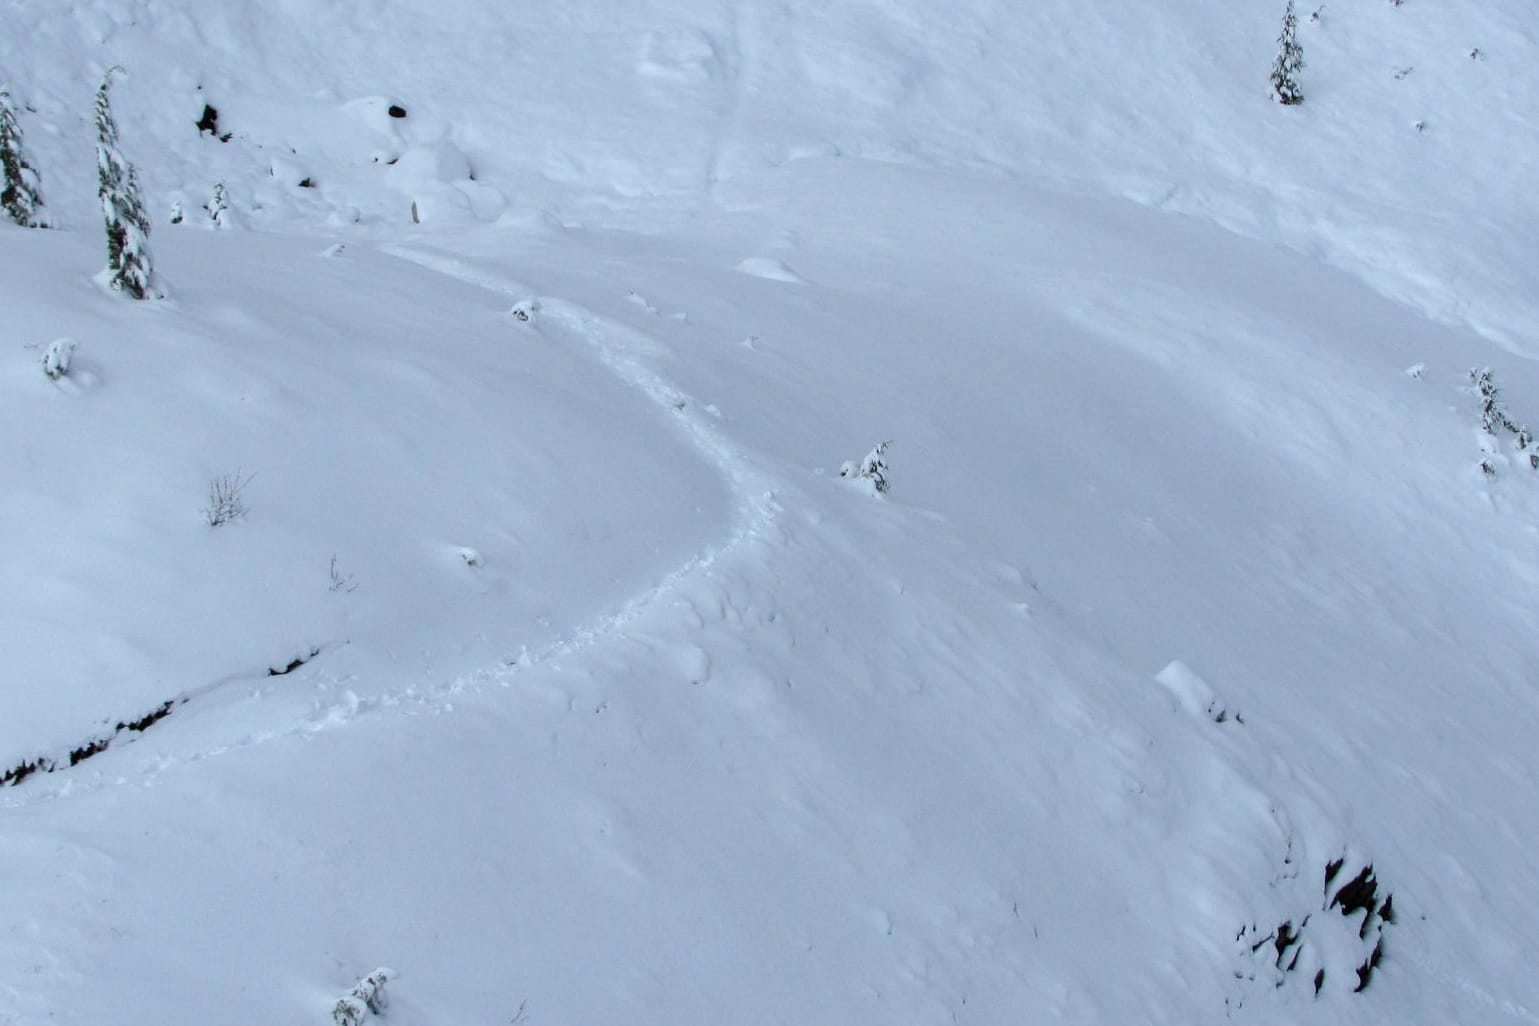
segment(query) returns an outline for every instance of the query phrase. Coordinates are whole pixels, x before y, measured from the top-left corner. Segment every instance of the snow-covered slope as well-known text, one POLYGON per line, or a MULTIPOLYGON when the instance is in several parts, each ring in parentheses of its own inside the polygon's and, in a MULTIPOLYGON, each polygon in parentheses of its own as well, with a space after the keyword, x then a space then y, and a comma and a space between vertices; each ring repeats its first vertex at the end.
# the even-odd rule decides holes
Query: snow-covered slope
POLYGON ((1244 0, 1218 13, 1201 0, 1145 5, 977 0, 938 5, 899 0, 832 7, 804 0, 491 5, 482 0, 338 3, 154 0, 88 0, 63 10, 45 0, 10 2, 0 67, 52 136, 36 139, 60 218, 77 227, 91 222, 90 98, 107 66, 126 67, 118 98, 124 132, 162 216, 176 198, 192 211, 224 179, 242 217, 262 227, 353 220, 400 226, 417 200, 420 217, 491 219, 543 209, 590 223, 629 222, 636 209, 697 209, 743 173, 834 155, 1028 177, 1201 216, 1340 265, 1395 298, 1527 353, 1539 331, 1531 242, 1539 230, 1528 141, 1539 135, 1533 11, 1523 0, 1441 4, 1353 0, 1300 10, 1305 104, 1281 111, 1267 100, 1266 77, 1283 11, 1273 0, 1244 0), (225 146, 195 128, 206 103, 217 109, 225 146))
POLYGON ((1281 10, 1174 3, 1135 13, 1106 5, 701 3, 612 5, 117 3, 9 3, 0 51, 59 232, 0 231, 9 349, 0 353, 0 623, 10 681, 0 713, 0 772, 42 757, 42 768, 0 793, 0 1022, 328 1022, 335 999, 377 964, 396 969, 389 1019, 410 1026, 454 1022, 1523 1022, 1539 1018, 1533 838, 1539 832, 1531 588, 1539 576, 1539 479, 1510 435, 1484 435, 1467 369, 1490 364, 1514 420, 1539 410, 1531 195, 1535 44, 1522 5, 1355 4, 1304 15, 1305 105, 1268 104, 1264 81, 1281 10), (145 182, 168 300, 134 304, 100 289, 87 101, 111 63, 123 142, 145 182), (247 475, 243 518, 206 524, 209 480, 247 475), (838 471, 886 438, 892 488, 882 496, 838 471), (196 210, 216 180, 229 187, 237 230, 210 232, 196 210), (50 340, 79 343, 69 376, 52 383, 38 366, 50 340), (218 107, 223 144, 193 127, 206 101, 218 107))

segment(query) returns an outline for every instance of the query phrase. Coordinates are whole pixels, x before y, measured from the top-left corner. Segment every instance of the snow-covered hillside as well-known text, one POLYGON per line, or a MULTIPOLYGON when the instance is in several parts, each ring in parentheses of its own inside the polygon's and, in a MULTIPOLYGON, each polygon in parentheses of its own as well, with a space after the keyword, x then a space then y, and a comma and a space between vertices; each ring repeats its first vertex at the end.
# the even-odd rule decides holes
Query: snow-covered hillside
POLYGON ((1144 5, 974 0, 938 5, 899 0, 831 7, 806 0, 657 0, 559 5, 458 0, 315 4, 297 0, 87 0, 63 10, 46 0, 10 0, 0 66, 41 122, 39 137, 60 219, 77 228, 93 221, 90 98, 107 66, 122 65, 121 123, 161 214, 178 198, 192 210, 224 179, 244 220, 264 228, 359 220, 385 228, 408 222, 413 199, 422 217, 491 219, 540 211, 589 224, 655 224, 659 211, 705 213, 734 202, 733 182, 804 159, 856 158, 1033 179, 1200 216, 1343 267, 1394 298, 1530 354, 1539 329, 1532 241, 1539 230, 1528 141, 1539 135, 1533 9, 1521 0, 1444 4, 1354 0, 1300 9, 1305 104, 1283 111, 1269 103, 1265 81, 1283 11, 1273 0, 1244 0, 1219 12, 1200 0, 1144 5), (196 128, 206 103, 218 110, 223 146, 196 128))
POLYGON ((10 0, 0 53, 56 231, 0 227, 8 347, 0 353, 0 637, 10 678, 0 714, 0 1022, 331 1022, 335 1000, 379 964, 394 969, 387 1020, 402 1023, 1522 1022, 1539 1020, 1534 582, 1539 581, 1539 479, 1511 431, 1484 432, 1468 369, 1489 366, 1513 426, 1539 414, 1535 167, 1539 50, 1525 5, 1361 2, 1300 11, 1305 104, 1283 109, 1265 95, 1282 9, 1248 1, 1221 15, 1191 0, 1134 12, 1109 4, 694 2, 607 4, 126 2, 10 0), (134 303, 103 288, 89 99, 110 65, 122 144, 143 182, 166 299, 134 303), (888 438, 889 491, 839 472, 888 438), (209 489, 236 481, 242 515, 210 527, 209 489), (77 343, 70 371, 54 382, 40 366, 51 341, 77 343), (222 181, 234 224, 216 231, 199 208, 222 181))

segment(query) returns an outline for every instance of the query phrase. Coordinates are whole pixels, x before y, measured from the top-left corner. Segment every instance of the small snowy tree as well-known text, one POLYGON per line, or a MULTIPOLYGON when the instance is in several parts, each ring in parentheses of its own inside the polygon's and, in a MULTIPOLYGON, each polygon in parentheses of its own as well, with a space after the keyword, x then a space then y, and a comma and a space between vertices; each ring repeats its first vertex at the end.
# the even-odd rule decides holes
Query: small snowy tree
POLYGON ((51 342, 45 351, 42 362, 43 370, 46 376, 56 381, 68 374, 77 344, 72 338, 60 338, 51 342))
POLYGON ((221 229, 227 228, 229 223, 228 216, 229 205, 225 185, 221 182, 215 185, 210 199, 204 206, 215 228, 221 229))
POLYGON ((99 195, 104 215, 109 257, 108 272, 111 287, 136 299, 143 299, 153 295, 153 273, 148 241, 150 224, 140 199, 136 171, 119 150, 117 128, 111 112, 109 92, 113 73, 122 69, 110 68, 96 94, 95 107, 99 180, 99 195))
POLYGON ((1302 48, 1296 39, 1296 18, 1293 0, 1288 0, 1281 33, 1278 39, 1279 52, 1270 73, 1271 96, 1275 101, 1284 105, 1296 105, 1302 103, 1303 96, 1295 76, 1305 67, 1302 48))
POLYGON ((332 1010, 334 1026, 362 1026, 368 1013, 365 1005, 351 996, 345 996, 337 1001, 332 1010))
POLYGON ((349 993, 338 1000, 332 1010, 334 1026, 361 1026, 369 1015, 383 1016, 389 1004, 385 989, 386 983, 396 975, 392 970, 380 968, 362 979, 349 993))
POLYGON ((858 464, 852 461, 844 463, 840 470, 840 477, 867 482, 875 494, 883 494, 891 488, 887 476, 886 452, 892 443, 890 440, 879 443, 858 464))
POLYGON ((42 205, 39 175, 27 158, 22 135, 8 86, 0 84, 0 203, 11 220, 24 227, 42 227, 37 212, 42 205))
POLYGON ((1481 468, 1486 474, 1495 474, 1495 465, 1489 455, 1495 453, 1500 430, 1512 434, 1518 453, 1534 468, 1539 470, 1539 449, 1534 448, 1534 435, 1526 426, 1513 419, 1502 400, 1500 390, 1495 384, 1492 369, 1471 369, 1469 376, 1474 392, 1480 398, 1482 431, 1494 440, 1486 450, 1487 456, 1482 459, 1481 468))

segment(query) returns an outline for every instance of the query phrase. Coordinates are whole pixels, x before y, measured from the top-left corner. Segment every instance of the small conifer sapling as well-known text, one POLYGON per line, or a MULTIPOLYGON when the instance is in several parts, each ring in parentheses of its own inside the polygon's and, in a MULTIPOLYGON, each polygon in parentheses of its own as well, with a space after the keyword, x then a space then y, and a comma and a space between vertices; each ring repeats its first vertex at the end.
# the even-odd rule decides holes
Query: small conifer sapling
POLYGON ((886 454, 892 442, 888 440, 878 444, 859 463, 847 462, 840 468, 840 477, 866 482, 875 494, 884 494, 890 489, 890 483, 887 476, 888 468, 886 461, 886 454))
POLYGON ((1271 70, 1270 79, 1271 95, 1275 102, 1285 105, 1296 105, 1302 103, 1303 97, 1296 75, 1305 67, 1302 48, 1296 37, 1297 23, 1293 0, 1288 2, 1279 39, 1279 52, 1271 70))
POLYGON ((152 262, 148 244, 150 225, 140 197, 135 169, 119 150, 117 128, 111 111, 109 93, 113 73, 122 69, 109 69, 96 95, 95 108, 100 199, 104 216, 109 258, 108 273, 110 286, 136 299, 143 299, 154 295, 152 262))
POLYGON ((229 206, 225 185, 221 182, 215 185, 210 199, 204 206, 204 210, 208 213, 214 227, 218 229, 228 228, 229 222, 228 214, 229 206))
POLYGON ((39 175, 28 159, 14 104, 8 86, 0 84, 0 204, 13 222, 24 227, 43 227, 39 214, 42 203, 39 175))
POLYGON ((43 372, 51 380, 57 381, 68 374, 77 344, 72 338, 59 338, 51 342, 46 349, 42 361, 43 372))
MULTIPOLYGON (((1481 402, 1481 424, 1483 432, 1495 439, 1500 437, 1499 432, 1509 433, 1522 457, 1532 468, 1539 469, 1539 450, 1534 447, 1535 437, 1527 427, 1513 419, 1502 400, 1500 390, 1495 384, 1492 370, 1486 369, 1471 369, 1469 376, 1473 389, 1481 402)), ((1488 456, 1482 459, 1481 468, 1486 474, 1495 474, 1495 466, 1488 456)))

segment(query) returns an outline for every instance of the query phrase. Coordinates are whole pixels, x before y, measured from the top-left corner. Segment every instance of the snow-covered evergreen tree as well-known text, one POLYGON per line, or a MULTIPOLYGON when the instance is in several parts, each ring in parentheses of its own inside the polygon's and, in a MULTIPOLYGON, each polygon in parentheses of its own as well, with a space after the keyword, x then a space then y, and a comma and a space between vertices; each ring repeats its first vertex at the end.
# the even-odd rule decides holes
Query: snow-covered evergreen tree
POLYGON ((840 477, 866 482, 875 494, 884 494, 889 490, 890 484, 887 477, 886 453, 892 443, 889 439, 878 444, 857 464, 851 461, 844 463, 840 470, 840 477))
POLYGON ((392 970, 380 968, 362 979, 349 994, 339 999, 333 1008, 333 1026, 361 1026, 370 1015, 383 1016, 389 1004, 385 989, 386 983, 396 975, 392 970))
POLYGON ((42 364, 45 375, 55 382, 68 374, 77 344, 72 338, 59 338, 51 342, 45 350, 42 364))
POLYGON ((108 71, 96 95, 95 108, 99 180, 99 195, 102 205, 107 237, 109 261, 108 270, 111 287, 139 300, 153 295, 153 274, 151 256, 148 246, 149 222, 140 199, 136 171, 119 150, 117 128, 111 112, 109 94, 112 76, 118 67, 108 71))
POLYGON ((229 205, 225 185, 221 182, 215 185, 210 199, 204 206, 215 228, 222 229, 228 227, 229 222, 228 217, 229 205))
MULTIPOLYGON (((1539 451, 1534 448, 1534 435, 1526 426, 1514 420, 1507 410, 1501 396, 1500 389, 1495 385, 1492 369, 1471 369, 1469 376, 1474 391, 1481 401, 1482 431, 1494 439, 1499 438, 1499 431, 1510 433, 1521 456, 1532 468, 1539 469, 1539 451)), ((1481 468, 1488 474, 1495 474, 1495 467, 1488 455, 1497 449, 1487 447, 1488 456, 1481 461, 1481 468)))
POLYGON ((1296 18, 1293 0, 1288 0, 1281 33, 1278 39, 1279 52, 1270 73, 1271 95, 1276 102, 1286 105, 1295 105, 1303 102, 1303 96, 1295 75, 1305 67, 1302 48, 1296 37, 1296 18))
POLYGON ((38 213, 42 203, 39 175, 27 158, 22 135, 8 86, 0 84, 0 203, 11 220, 24 227, 42 227, 38 213))

